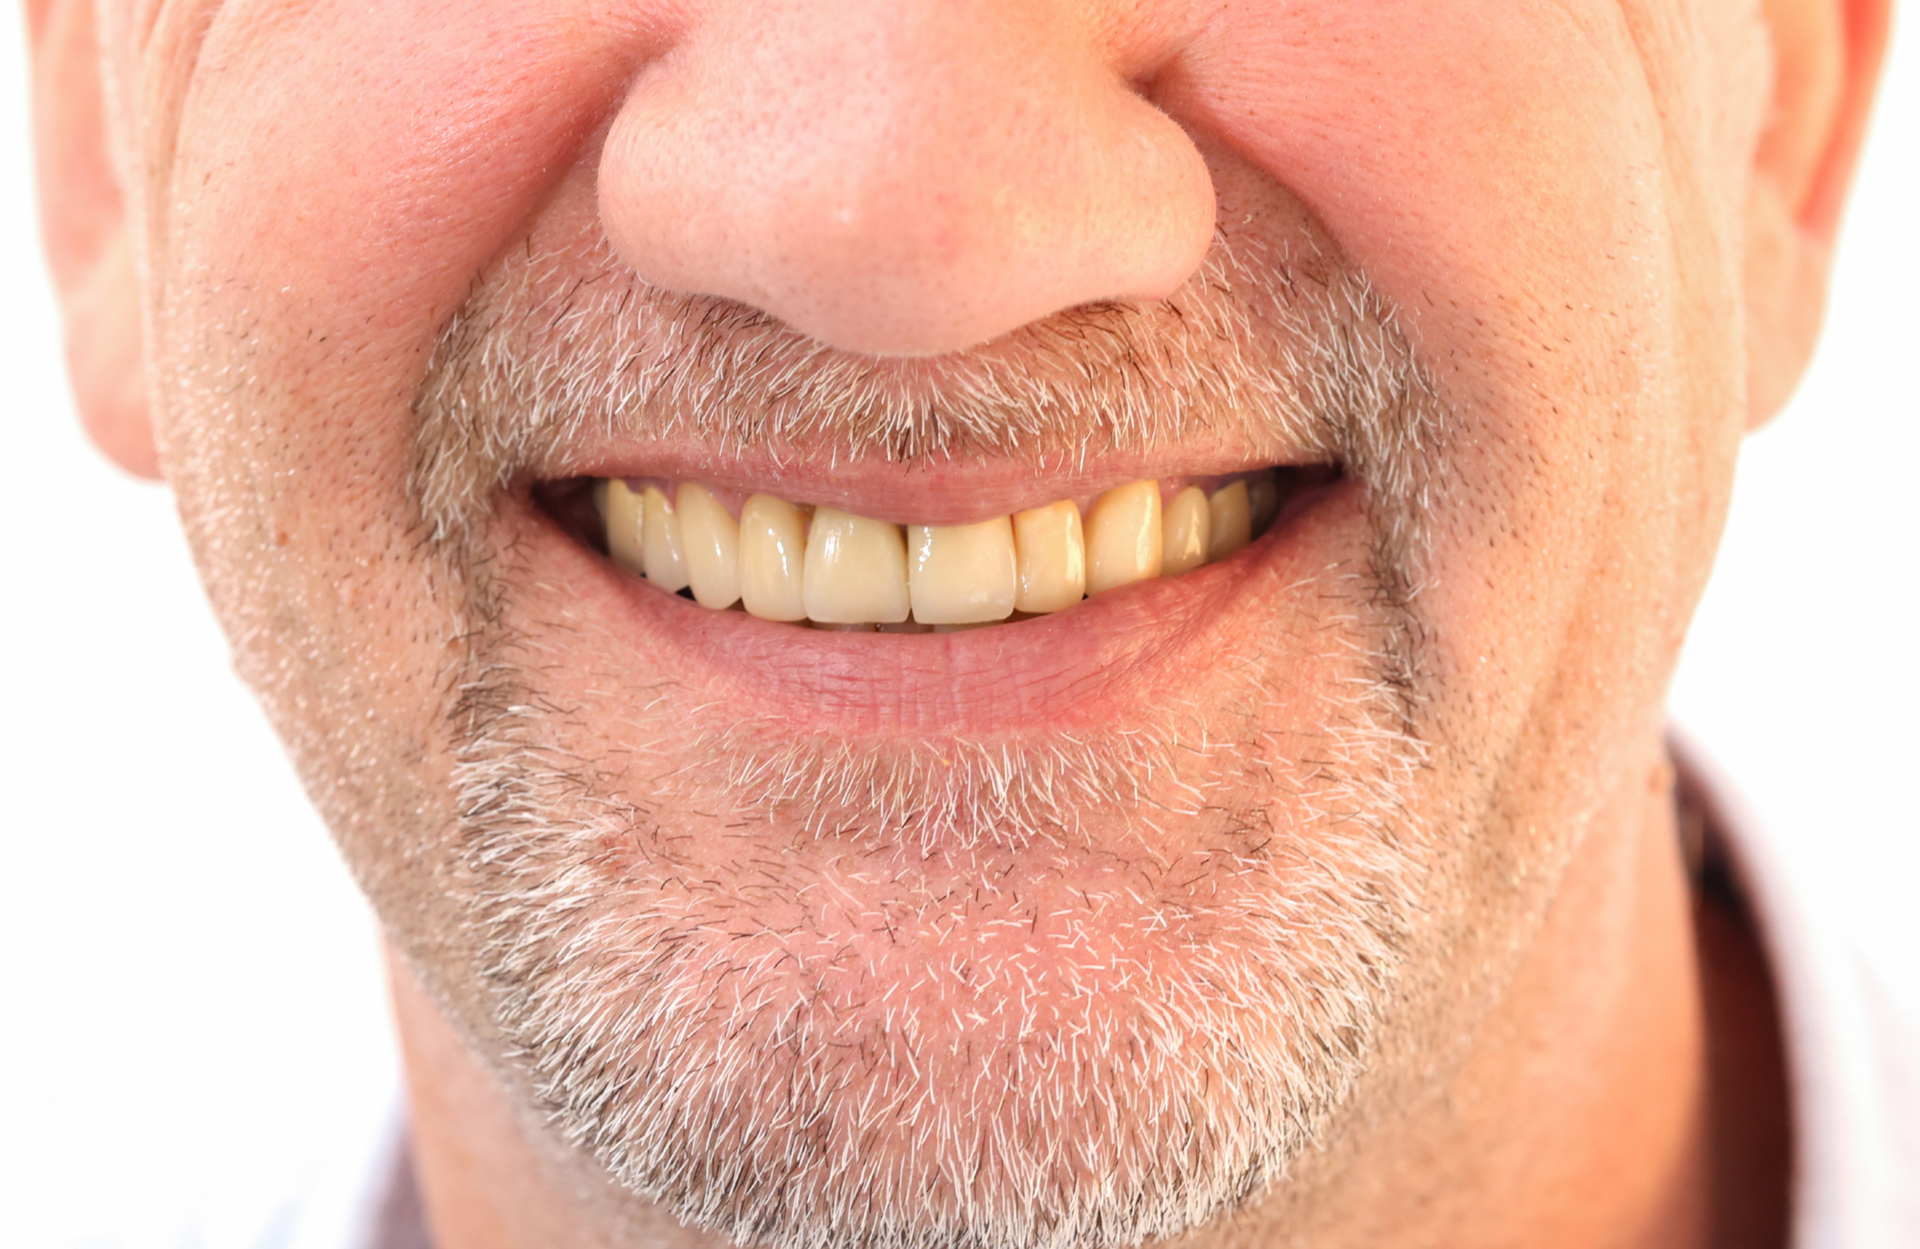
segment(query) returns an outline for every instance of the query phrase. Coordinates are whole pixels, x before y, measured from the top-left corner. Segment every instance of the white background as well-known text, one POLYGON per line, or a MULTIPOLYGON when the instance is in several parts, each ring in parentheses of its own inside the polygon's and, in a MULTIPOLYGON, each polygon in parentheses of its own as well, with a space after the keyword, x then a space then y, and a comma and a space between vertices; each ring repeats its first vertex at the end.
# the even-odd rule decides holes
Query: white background
MULTIPOLYGON (((0 1203, 53 1202, 91 1180, 120 1196, 157 1184, 186 1204, 236 1168, 318 1154, 378 1122, 394 1078, 371 923, 248 693, 233 679, 162 488, 126 479, 83 443, 60 372, 60 341, 30 207, 22 40, 13 22, 0 26, 0 330, 10 471, 0 496, 5 684, 0 709, 0 1203)), ((1847 227, 1823 349, 1792 408, 1748 445, 1722 556, 1673 691, 1674 710, 1736 778, 1811 889, 1841 903, 1887 972, 1919 1002, 1920 821, 1914 814, 1920 683, 1916 675, 1916 462, 1920 460, 1920 41, 1898 41, 1847 227)))

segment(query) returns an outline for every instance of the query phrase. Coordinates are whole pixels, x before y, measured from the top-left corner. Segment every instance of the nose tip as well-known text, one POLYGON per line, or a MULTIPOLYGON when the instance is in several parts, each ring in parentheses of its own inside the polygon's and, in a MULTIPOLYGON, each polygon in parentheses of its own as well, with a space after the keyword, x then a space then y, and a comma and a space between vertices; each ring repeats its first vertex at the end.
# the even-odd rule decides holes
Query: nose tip
POLYGON ((754 12, 710 13, 640 79, 612 124, 599 166, 599 207, 609 239, 642 278, 668 289, 723 296, 755 306, 827 345, 864 354, 925 355, 971 347, 1068 307, 1101 300, 1164 298, 1199 266, 1212 237, 1215 197, 1205 162, 1185 131, 1133 90, 1092 39, 1075 39, 1038 6, 960 5, 898 0, 825 0, 817 4, 747 6, 754 12))

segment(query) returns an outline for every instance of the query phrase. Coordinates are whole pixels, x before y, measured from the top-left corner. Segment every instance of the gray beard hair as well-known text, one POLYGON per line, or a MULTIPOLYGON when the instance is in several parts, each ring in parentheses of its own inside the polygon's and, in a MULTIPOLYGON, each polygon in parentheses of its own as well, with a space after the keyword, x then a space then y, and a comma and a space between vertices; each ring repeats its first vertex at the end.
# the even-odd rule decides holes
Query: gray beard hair
POLYGON ((452 734, 471 935, 497 1029, 558 1132, 631 1190, 732 1241, 791 1249, 1005 1249, 1128 1245, 1201 1226, 1261 1190, 1326 1133, 1389 1023, 1410 920, 1429 868, 1428 838, 1402 794, 1423 763, 1414 597, 1440 405, 1388 311, 1360 281, 1329 262, 1268 262, 1262 282, 1226 239, 1188 290, 1159 305, 1077 309, 924 374, 832 354, 744 308, 645 289, 608 256, 599 279, 564 278, 529 252, 484 277, 443 336, 422 391, 413 493, 423 532, 449 568, 466 628, 452 734), (1214 680, 1206 705, 1163 707, 1151 722, 1041 741, 1015 733, 928 742, 808 735, 749 719, 699 742, 676 777, 646 775, 644 745, 618 764, 565 744, 581 727, 546 694, 512 621, 511 585, 531 571, 486 535, 496 494, 605 428, 691 431, 736 446, 820 445, 909 464, 942 455, 1058 456, 1073 446, 1150 449, 1229 415, 1337 455, 1366 488, 1376 547, 1370 567, 1349 572, 1320 639, 1366 671, 1303 739, 1269 730, 1282 661, 1268 647, 1214 680), (701 872, 676 850, 687 809, 733 826, 745 848, 738 873, 701 872), (806 920, 821 888, 845 888, 850 930, 888 935, 904 956, 830 940, 806 920), (1091 881, 1068 906, 1017 881, 1091 881))

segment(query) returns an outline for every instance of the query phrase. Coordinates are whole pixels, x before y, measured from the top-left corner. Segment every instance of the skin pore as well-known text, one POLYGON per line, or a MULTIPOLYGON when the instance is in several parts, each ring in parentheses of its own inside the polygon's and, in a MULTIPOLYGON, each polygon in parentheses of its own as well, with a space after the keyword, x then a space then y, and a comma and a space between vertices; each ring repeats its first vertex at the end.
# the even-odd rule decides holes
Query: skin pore
POLYGON ((1829 242, 1885 31, 1876 3, 1271 4, 569 3, 31 3, 49 240, 89 427, 109 454, 167 476, 222 625, 388 932, 423 1186, 442 1246, 758 1242, 795 1246, 1090 1243, 1663 1245, 1778 1242, 1782 1229, 1735 1220, 1739 1181, 1780 1183, 1732 1148, 1764 1114, 1750 947, 1689 899, 1660 734, 1663 688, 1713 552, 1740 433, 1781 401, 1811 341, 1829 242), (1018 624, 931 638, 793 632, 653 592, 553 523, 540 490, 565 479, 687 474, 906 522, 956 524, 1141 477, 1269 466, 1338 464, 1341 474, 1235 559, 1018 624), (939 775, 951 803, 899 813, 939 775), (746 783, 802 770, 814 788, 746 783))

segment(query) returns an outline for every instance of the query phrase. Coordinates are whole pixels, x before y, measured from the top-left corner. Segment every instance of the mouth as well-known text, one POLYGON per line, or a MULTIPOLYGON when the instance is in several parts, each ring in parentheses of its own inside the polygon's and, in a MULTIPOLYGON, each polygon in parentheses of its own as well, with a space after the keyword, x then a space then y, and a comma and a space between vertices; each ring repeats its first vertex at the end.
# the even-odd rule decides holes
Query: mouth
MULTIPOLYGON (((1088 600, 1146 582, 1175 579, 1236 557, 1341 479, 1337 464, 1267 466, 1210 476, 1141 478, 960 523, 934 523, 934 516, 914 517, 912 502, 897 495, 882 509, 799 499, 728 483, 663 477, 585 476, 544 483, 534 491, 537 502, 575 542, 603 556, 631 580, 710 612, 739 612, 775 624, 846 633, 929 634, 1003 626, 1077 609, 1088 600)), ((953 503, 927 508, 951 519, 953 503)))
MULTIPOLYGON (((1224 457, 1163 468, 1126 460, 1053 473, 959 460, 937 467, 735 464, 629 453, 583 456, 577 472, 509 489, 503 500, 515 613, 553 684, 516 697, 572 709, 568 723, 611 725, 634 756, 707 759, 712 773, 674 767, 674 804, 813 829, 844 819, 885 829, 924 851, 1017 843, 1111 817, 1114 838, 1137 835, 1129 811, 1150 791, 1161 816, 1240 775, 1221 748, 1271 731, 1310 734, 1365 656, 1348 639, 1368 545, 1366 491, 1337 461, 1252 466, 1224 457), (851 770, 899 789, 880 815, 813 792, 851 770), (1007 772, 1010 797, 988 828, 978 816, 980 777, 1007 772), (1037 796, 1052 768, 1083 782, 1037 796), (1092 806, 1068 811, 1069 791, 1092 806)), ((650 773, 617 783, 652 796, 650 773)))

